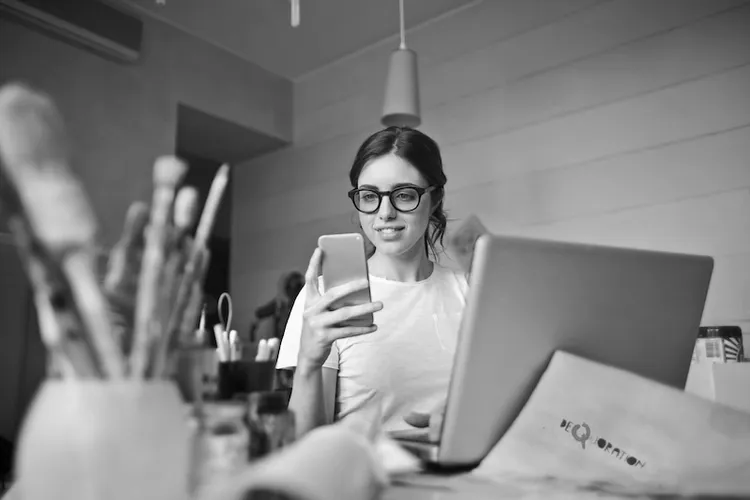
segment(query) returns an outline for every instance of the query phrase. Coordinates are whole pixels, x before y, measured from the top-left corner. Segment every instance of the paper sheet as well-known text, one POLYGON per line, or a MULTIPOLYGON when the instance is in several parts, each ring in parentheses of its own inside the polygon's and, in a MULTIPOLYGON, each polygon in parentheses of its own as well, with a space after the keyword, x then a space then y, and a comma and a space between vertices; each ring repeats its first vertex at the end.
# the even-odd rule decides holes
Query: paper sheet
POLYGON ((665 493, 686 495, 699 493, 750 496, 750 414, 708 401, 630 373, 562 352, 557 352, 528 401, 512 426, 472 475, 498 483, 519 482, 554 485, 560 491, 612 493, 620 496, 665 493))

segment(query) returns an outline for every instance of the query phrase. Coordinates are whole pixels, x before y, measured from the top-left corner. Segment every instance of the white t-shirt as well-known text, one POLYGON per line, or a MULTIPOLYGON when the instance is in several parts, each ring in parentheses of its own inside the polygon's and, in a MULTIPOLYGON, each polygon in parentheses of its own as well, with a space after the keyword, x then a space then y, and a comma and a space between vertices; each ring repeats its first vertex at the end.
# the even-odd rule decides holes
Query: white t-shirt
MULTIPOLYGON (((338 370, 336 418, 340 419, 380 401, 384 431, 410 428, 402 419, 411 411, 427 412, 446 397, 451 373, 459 325, 466 301, 468 285, 464 274, 435 264, 433 273, 423 281, 410 283, 391 281, 370 275, 372 301, 382 301, 383 309, 373 314, 378 329, 373 333, 336 341, 324 366, 338 370)), ((306 289, 302 289, 292 309, 277 359, 277 369, 296 367, 297 363, 306 289)))

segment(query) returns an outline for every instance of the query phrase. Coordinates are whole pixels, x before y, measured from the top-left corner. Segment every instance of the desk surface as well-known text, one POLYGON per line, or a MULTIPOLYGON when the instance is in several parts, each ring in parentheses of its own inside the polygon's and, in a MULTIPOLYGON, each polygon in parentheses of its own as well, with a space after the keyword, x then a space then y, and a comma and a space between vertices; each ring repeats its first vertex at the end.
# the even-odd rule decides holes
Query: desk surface
MULTIPOLYGON (((435 476, 424 474, 403 477, 395 480, 393 485, 383 492, 380 500, 485 500, 502 498, 515 499, 540 499, 557 498, 582 500, 597 499, 623 499, 646 498, 695 499, 696 495, 683 492, 664 492, 649 494, 642 492, 618 490, 614 485, 608 487, 606 484, 579 484, 571 482, 540 479, 535 481, 496 481, 469 473, 450 477, 435 476)), ((749 494, 734 496, 729 495, 717 496, 701 496, 701 498, 748 498, 749 494)))
MULTIPOLYGON (((560 498, 581 500, 596 499, 607 499, 614 500, 619 499, 650 498, 647 496, 619 495, 615 493, 594 489, 585 490, 564 488, 558 489, 552 486, 536 485, 519 485, 494 483, 489 481, 468 477, 447 478, 441 477, 420 476, 416 478, 410 478, 404 481, 397 481, 382 493, 379 500, 494 500, 499 498, 531 500, 538 499, 560 498)), ((1 500, 20 500, 18 493, 18 488, 11 488, 4 496, 0 493, 1 500)), ((695 496, 669 495, 672 500, 695 498, 695 496)), ((744 496, 735 498, 748 498, 744 496)))

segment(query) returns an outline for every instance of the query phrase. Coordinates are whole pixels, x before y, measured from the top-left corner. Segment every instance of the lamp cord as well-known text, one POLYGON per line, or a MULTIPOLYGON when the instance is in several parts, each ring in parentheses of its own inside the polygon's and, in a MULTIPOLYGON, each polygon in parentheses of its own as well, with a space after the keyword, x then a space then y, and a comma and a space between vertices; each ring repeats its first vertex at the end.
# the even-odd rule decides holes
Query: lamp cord
POLYGON ((406 49, 405 35, 404 18, 404 0, 399 0, 400 14, 400 49, 402 50, 406 49))

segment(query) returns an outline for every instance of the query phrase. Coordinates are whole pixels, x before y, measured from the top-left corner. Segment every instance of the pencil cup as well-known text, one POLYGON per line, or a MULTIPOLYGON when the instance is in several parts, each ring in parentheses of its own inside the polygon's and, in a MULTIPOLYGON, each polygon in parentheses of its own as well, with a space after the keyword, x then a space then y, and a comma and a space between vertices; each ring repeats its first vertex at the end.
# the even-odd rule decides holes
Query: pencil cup
POLYGON ((188 497, 191 439, 187 418, 187 410, 174 384, 168 381, 99 381, 47 380, 41 386, 25 417, 19 438, 16 457, 19 497, 25 500, 47 500, 53 498, 61 500, 183 500, 188 497))
POLYGON ((275 361, 232 361, 219 363, 218 376, 218 398, 224 400, 231 399, 237 394, 247 394, 259 391, 270 391, 274 389, 275 369, 275 361))

